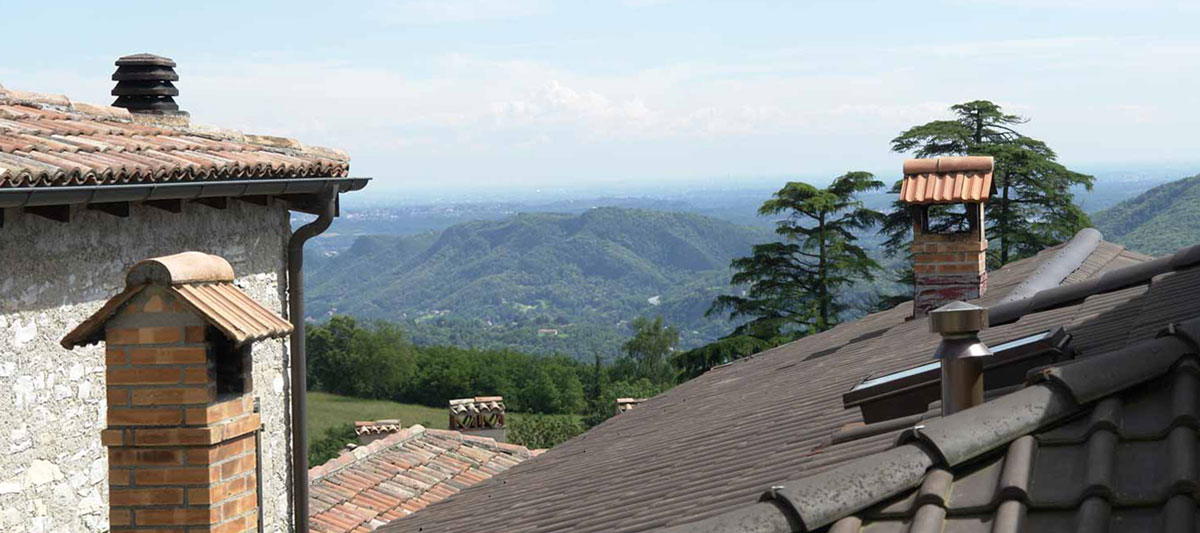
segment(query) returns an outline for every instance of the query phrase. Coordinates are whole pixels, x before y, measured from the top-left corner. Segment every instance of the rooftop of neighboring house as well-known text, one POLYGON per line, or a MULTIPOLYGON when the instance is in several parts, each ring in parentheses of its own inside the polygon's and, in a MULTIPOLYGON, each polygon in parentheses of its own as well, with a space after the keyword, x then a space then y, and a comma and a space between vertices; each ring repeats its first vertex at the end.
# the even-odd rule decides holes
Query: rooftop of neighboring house
POLYGON ((1200 245, 1157 260, 1102 240, 1096 230, 1084 230, 1069 242, 988 273, 986 294, 972 303, 986 307, 991 325, 978 335, 998 353, 1047 353, 1046 363, 1008 377, 1010 386, 988 390, 985 404, 941 419, 939 405, 907 390, 877 399, 908 411, 867 421, 861 404, 847 405, 850 391, 869 382, 908 379, 932 358, 941 341, 924 316, 913 318, 911 302, 715 369, 653 398, 497 478, 386 527, 383 531, 635 532, 670 528, 674 531, 799 531, 939 531, 978 531, 1035 524, 1051 531, 1110 520, 1138 526, 1124 531, 1165 530, 1196 519, 1196 413, 1200 412, 1194 358, 1200 327, 1200 245))
POLYGON ((541 453, 518 445, 499 443, 490 438, 467 435, 456 431, 429 429, 416 425, 401 429, 388 420, 358 426, 375 428, 390 435, 363 446, 359 446, 322 465, 310 469, 310 531, 324 533, 338 533, 370 531, 387 522, 405 516, 491 477, 541 453))
POLYGON ((129 216, 129 204, 135 202, 178 213, 184 202, 196 202, 222 209, 230 197, 268 206, 272 199, 286 200, 289 209, 315 213, 326 191, 346 192, 363 188, 369 179, 348 177, 350 157, 338 150, 308 145, 291 138, 248 134, 232 130, 195 124, 187 112, 179 110, 172 97, 180 93, 171 82, 179 79, 172 60, 148 54, 136 54, 118 59, 113 94, 119 96, 112 106, 86 104, 61 95, 30 92, 0 87, 0 208, 23 208, 25 213, 69 223, 75 205, 121 217, 129 216))

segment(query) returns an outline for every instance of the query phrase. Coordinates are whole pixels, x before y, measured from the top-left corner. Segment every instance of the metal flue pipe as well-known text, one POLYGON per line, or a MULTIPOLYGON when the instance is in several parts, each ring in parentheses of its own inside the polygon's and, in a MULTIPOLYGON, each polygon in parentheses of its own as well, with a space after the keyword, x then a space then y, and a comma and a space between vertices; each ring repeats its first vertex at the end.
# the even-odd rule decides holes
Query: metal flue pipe
POLYGON ((955 301, 928 313, 931 331, 942 335, 942 341, 934 355, 941 363, 941 385, 942 415, 946 416, 983 403, 984 382, 983 373, 983 359, 993 353, 979 338, 977 333, 988 326, 987 309, 967 303, 955 301))

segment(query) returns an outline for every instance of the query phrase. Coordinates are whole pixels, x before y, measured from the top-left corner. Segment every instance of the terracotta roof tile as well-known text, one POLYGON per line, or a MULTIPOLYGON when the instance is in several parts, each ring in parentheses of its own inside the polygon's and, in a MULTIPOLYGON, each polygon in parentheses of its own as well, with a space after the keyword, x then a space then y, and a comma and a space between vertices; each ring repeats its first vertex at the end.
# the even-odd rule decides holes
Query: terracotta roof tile
POLYGON ((266 338, 287 336, 292 330, 291 324, 249 297, 234 285, 232 267, 222 258, 198 252, 184 252, 175 255, 145 260, 135 265, 127 276, 127 287, 65 336, 60 343, 68 349, 102 341, 104 324, 127 302, 151 284, 160 285, 166 291, 218 329, 237 345, 266 338))
POLYGON ((993 162, 992 157, 972 156, 932 158, 930 159, 909 159, 904 162, 904 174, 900 195, 901 201, 912 204, 924 204, 978 202, 984 202, 988 199, 992 185, 993 162))
POLYGON ((311 531, 326 533, 346 533, 360 530, 369 531, 486 481, 493 475, 533 456, 525 447, 497 444, 493 439, 462 435, 455 431, 429 430, 417 425, 393 433, 310 470, 310 499, 311 531))
POLYGON ((0 89, 0 188, 124 183, 152 181, 198 181, 218 179, 315 178, 342 177, 348 175, 349 159, 344 152, 326 148, 305 146, 295 139, 255 135, 199 126, 182 128, 137 124, 127 110, 72 102, 66 97, 0 89))

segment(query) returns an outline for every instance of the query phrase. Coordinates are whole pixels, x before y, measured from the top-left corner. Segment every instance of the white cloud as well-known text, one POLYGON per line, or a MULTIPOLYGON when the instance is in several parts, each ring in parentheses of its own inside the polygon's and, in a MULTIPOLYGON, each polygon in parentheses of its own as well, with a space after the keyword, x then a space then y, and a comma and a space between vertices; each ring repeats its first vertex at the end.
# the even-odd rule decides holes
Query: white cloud
MULTIPOLYGON (((887 152, 887 140, 910 125, 946 116, 949 104, 985 97, 1034 119, 1025 130, 1049 142, 1064 158, 1093 160, 1124 152, 1145 159, 1191 152, 1185 131, 1200 120, 1200 108, 1190 104, 1189 87, 1200 86, 1200 39, 1082 37, 1020 40, 978 40, 936 44, 803 48, 762 53, 733 60, 664 63, 636 69, 584 70, 567 63, 515 58, 486 58, 463 53, 432 56, 419 77, 386 65, 299 61, 276 57, 231 61, 180 57, 180 105, 193 114, 193 120, 254 132, 296 137, 306 142, 343 148, 367 166, 355 168, 367 175, 491 177, 622 175, 639 172, 710 175, 732 172, 776 172, 814 163, 839 170, 888 165, 897 157, 887 152)), ((61 92, 85 102, 108 103, 109 66, 90 75, 61 71, 0 72, 9 88, 61 92)))

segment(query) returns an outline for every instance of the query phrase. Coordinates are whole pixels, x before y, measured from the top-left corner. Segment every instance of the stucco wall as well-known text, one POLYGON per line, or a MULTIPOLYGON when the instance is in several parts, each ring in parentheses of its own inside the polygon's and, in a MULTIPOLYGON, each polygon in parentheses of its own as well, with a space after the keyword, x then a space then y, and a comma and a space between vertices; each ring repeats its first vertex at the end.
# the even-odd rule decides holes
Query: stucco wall
MULTIPOLYGON (((285 254, 289 220, 285 209, 233 202, 224 210, 189 204, 180 215, 136 205, 127 219, 90 211, 78 211, 71 223, 65 224, 9 211, 0 232, 0 520, 0 531, 12 533, 107 531, 107 451, 100 444, 100 432, 105 426, 104 358, 101 345, 67 351, 57 345, 60 338, 123 288, 126 269, 138 260, 192 249, 219 255, 232 263, 239 287, 268 308, 285 315, 285 254)), ((266 432, 263 436, 263 513, 266 532, 290 531, 288 381, 286 341, 267 341, 254 346, 254 395, 259 397, 266 432)))

